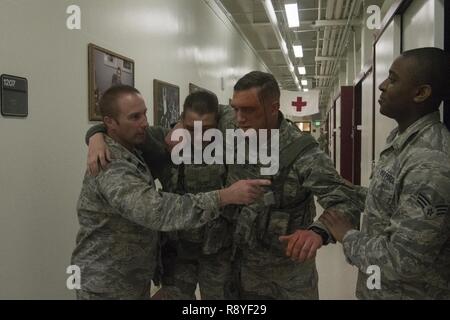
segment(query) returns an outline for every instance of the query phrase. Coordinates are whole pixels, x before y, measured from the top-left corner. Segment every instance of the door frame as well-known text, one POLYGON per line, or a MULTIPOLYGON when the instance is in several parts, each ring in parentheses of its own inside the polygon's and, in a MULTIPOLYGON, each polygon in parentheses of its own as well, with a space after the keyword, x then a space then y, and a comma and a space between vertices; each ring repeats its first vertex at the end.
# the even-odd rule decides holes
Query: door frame
MULTIPOLYGON (((444 1, 444 50, 449 53, 450 53, 450 1, 444 1)), ((450 132, 450 98, 444 102, 444 123, 447 127, 450 132)))

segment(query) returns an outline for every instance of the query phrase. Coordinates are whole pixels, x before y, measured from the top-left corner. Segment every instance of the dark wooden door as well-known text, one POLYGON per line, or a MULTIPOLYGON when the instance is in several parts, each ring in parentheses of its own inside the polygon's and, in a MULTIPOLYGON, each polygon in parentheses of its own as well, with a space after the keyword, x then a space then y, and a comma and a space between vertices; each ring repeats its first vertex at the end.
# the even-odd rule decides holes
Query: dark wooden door
POLYGON ((353 151, 353 141, 352 137, 353 131, 353 114, 354 86, 342 86, 341 89, 341 108, 340 112, 341 116, 340 131, 340 173, 342 177, 349 181, 353 181, 353 151))
MULTIPOLYGON (((445 9, 444 18, 445 23, 444 21, 445 26, 444 29, 444 33, 445 41, 444 48, 446 52, 450 52, 450 1, 444 1, 444 11, 445 9)), ((444 122, 449 130, 450 130, 450 102, 448 99, 444 104, 444 122)))
POLYGON ((330 113, 328 113, 326 118, 325 127, 325 131, 327 138, 327 145, 326 147, 328 157, 330 154, 329 150, 330 132, 330 113))
POLYGON ((336 102, 334 102, 333 107, 333 121, 332 132, 333 138, 332 136, 333 142, 333 161, 335 168, 336 166, 336 102))
POLYGON ((355 86, 354 95, 353 116, 352 120, 353 124, 352 130, 353 152, 352 179, 352 183, 356 185, 361 185, 361 130, 360 130, 362 122, 362 83, 361 81, 355 86))

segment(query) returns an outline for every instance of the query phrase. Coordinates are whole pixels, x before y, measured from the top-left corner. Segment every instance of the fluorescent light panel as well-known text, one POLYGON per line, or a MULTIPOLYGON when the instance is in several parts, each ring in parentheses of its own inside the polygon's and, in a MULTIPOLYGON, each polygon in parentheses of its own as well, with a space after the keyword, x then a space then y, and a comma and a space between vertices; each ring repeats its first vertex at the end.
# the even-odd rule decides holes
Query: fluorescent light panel
POLYGON ((303 56, 303 50, 302 45, 294 45, 293 48, 295 57, 300 58, 304 57, 303 56))
POLYGON ((288 24, 290 28, 299 27, 300 23, 299 22, 298 7, 296 3, 292 4, 285 4, 285 9, 288 21, 288 24))
POLYGON ((300 75, 305 75, 306 73, 306 68, 304 67, 298 67, 298 71, 300 75))
POLYGON ((307 86, 308 82, 307 80, 301 80, 301 84, 304 86, 307 86))

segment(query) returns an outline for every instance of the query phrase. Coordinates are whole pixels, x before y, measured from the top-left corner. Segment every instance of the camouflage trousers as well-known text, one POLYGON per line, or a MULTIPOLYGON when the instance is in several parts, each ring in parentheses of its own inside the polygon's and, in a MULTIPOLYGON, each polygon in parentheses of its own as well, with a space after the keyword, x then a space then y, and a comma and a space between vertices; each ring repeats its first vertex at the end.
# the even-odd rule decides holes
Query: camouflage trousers
POLYGON ((232 278, 231 265, 231 248, 224 248, 213 254, 207 255, 202 253, 202 244, 179 240, 177 247, 177 255, 172 258, 172 267, 169 274, 163 274, 163 288, 162 288, 164 299, 173 300, 196 300, 195 294, 197 283, 199 284, 201 300, 219 300, 232 299, 236 297, 232 292, 232 286, 231 282, 232 278))
POLYGON ((128 290, 120 290, 115 291, 113 290, 106 292, 100 292, 100 289, 98 292, 86 290, 76 290, 76 296, 77 300, 150 300, 150 292, 151 284, 150 282, 147 284, 143 284, 141 287, 128 290))
POLYGON ((275 254, 271 251, 258 246, 256 248, 250 249, 238 249, 234 259, 233 265, 235 280, 238 284, 239 298, 245 300, 315 300, 319 298, 318 293, 318 276, 316 268, 315 261, 309 261, 305 263, 294 262, 287 257, 282 255, 285 253, 275 254))

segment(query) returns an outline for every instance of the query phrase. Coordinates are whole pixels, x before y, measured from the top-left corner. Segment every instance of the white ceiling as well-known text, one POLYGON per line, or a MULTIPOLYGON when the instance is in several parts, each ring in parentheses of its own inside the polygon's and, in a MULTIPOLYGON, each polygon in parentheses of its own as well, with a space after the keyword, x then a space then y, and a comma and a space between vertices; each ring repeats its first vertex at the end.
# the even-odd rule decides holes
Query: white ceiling
MULTIPOLYGON (((321 89, 320 104, 321 109, 325 109, 334 86, 338 78, 340 61, 345 61, 345 50, 348 40, 352 33, 352 28, 357 29, 361 27, 363 12, 362 8, 363 0, 271 0, 277 19, 277 24, 273 25, 270 21, 264 2, 267 0, 215 0, 228 15, 229 18, 248 40, 257 53, 277 79, 283 89, 292 90, 299 90, 289 67, 288 60, 295 66, 294 72, 299 81, 307 79, 309 89, 321 89), (298 3, 300 26, 295 28, 289 28, 283 4, 294 3, 298 3), (289 52, 285 56, 276 35, 277 28, 287 44, 289 52), (304 58, 295 58, 292 45, 298 43, 303 46, 304 58), (307 73, 304 77, 298 74, 297 66, 305 66, 307 73)), ((356 46, 360 48, 360 37, 357 37, 356 46)))

